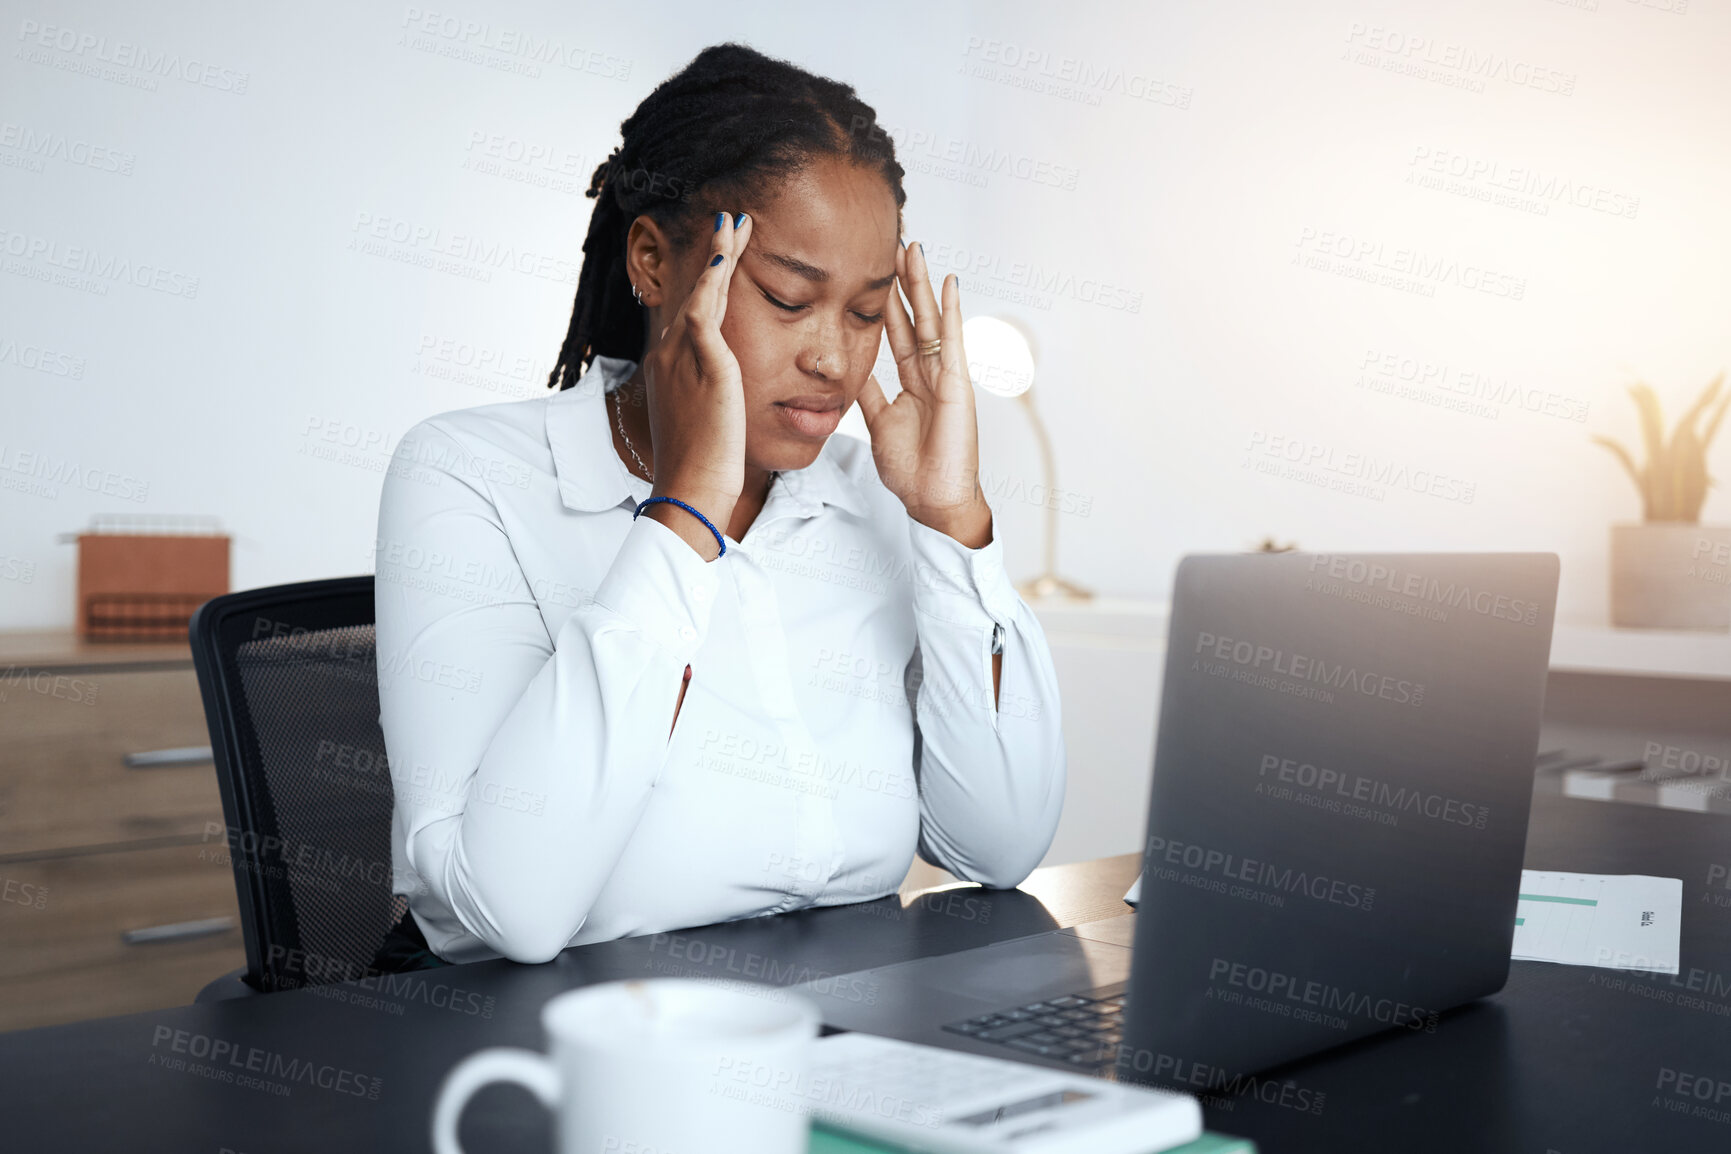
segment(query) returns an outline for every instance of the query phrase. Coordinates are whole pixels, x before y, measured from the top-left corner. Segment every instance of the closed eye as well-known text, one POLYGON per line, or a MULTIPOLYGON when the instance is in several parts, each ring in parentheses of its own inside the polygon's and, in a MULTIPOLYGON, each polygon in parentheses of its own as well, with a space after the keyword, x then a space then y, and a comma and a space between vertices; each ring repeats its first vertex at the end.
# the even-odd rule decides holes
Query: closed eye
POLYGON ((806 305, 791 305, 779 300, 766 291, 760 288, 760 292, 768 302, 779 309, 790 312, 795 312, 802 311, 810 306, 806 305))
MULTIPOLYGON (((810 308, 808 304, 796 305, 789 304, 778 299, 760 287, 759 291, 764 298, 776 308, 788 312, 799 312, 810 308)), ((854 315, 863 322, 869 324, 879 323, 883 317, 882 313, 868 315, 855 311, 854 315)))

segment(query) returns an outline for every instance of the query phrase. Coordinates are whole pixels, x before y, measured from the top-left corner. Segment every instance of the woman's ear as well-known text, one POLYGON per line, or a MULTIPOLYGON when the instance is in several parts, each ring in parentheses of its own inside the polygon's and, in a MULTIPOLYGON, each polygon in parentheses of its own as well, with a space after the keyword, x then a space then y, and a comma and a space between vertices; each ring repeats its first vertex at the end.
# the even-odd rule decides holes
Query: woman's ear
POLYGON ((640 215, 633 220, 628 232, 625 248, 625 259, 628 275, 641 297, 643 306, 654 308, 666 303, 672 288, 675 255, 671 238, 658 222, 648 215, 640 215))

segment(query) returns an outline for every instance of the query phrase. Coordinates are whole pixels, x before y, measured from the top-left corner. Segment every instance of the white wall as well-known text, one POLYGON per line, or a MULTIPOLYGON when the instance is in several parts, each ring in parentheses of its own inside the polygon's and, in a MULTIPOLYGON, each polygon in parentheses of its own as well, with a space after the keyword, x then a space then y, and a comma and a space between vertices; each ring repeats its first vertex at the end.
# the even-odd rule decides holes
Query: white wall
MULTIPOLYGON (((1639 515, 1633 490, 1588 433, 1636 434, 1622 385, 1642 373, 1676 404, 1731 361, 1731 229, 1724 208, 1731 170, 1731 15, 1700 0, 1459 0, 1451 4, 1232 0, 1078 6, 1044 3, 616 6, 526 1, 421 5, 312 2, 262 13, 218 5, 4 0, 0 29, 0 629, 71 623, 75 550, 55 540, 100 513, 216 514, 236 536, 235 588, 367 571, 381 470, 401 432, 429 413, 537 393, 567 325, 588 201, 580 192, 636 102, 705 44, 734 37, 855 84, 902 142, 910 234, 962 282, 964 308, 1023 318, 1041 342, 1040 404, 1057 442, 1062 483, 1088 511, 1062 516, 1064 570, 1105 593, 1160 599, 1181 552, 1246 547, 1267 533, 1311 548, 1554 549, 1564 556, 1563 617, 1603 618, 1607 524, 1639 515), (1499 403, 1469 414, 1356 386, 1369 349, 1483 374, 1585 421, 1499 403), (1248 469, 1279 437, 1345 462, 1359 453, 1472 492, 1470 504, 1383 483, 1379 500, 1248 469), (388 221, 451 246, 509 246, 532 272, 457 258, 446 271, 421 267, 433 240, 358 252, 364 221, 388 221), (1497 165, 1498 176, 1566 188, 1487 204, 1488 179, 1423 188, 1421 156, 1497 165), (463 21, 486 25, 471 40, 552 39, 577 68, 542 62, 536 76, 500 68, 523 57, 464 44, 463 21), (1351 279, 1408 252, 1455 270, 1420 293, 1351 279), (88 273, 74 286, 43 281, 76 264, 160 271, 165 291, 88 273), (441 343, 487 351, 508 370, 449 380, 441 343), (479 171, 489 137, 540 149, 551 172, 510 161, 479 171), (1326 233, 1358 253, 1323 271, 1303 266, 1326 233), (356 448, 334 460, 309 454, 327 432, 356 448), (1516 300, 1462 286, 1485 270, 1516 300), (455 34, 415 32, 417 11, 455 34), (1400 60, 1431 69, 1421 77, 1379 67, 1400 60)), ((1034 448, 1017 405, 982 397, 985 470, 1019 574, 1037 566, 1034 448)), ((1731 498, 1715 493, 1707 519, 1731 521, 1731 498)), ((1712 459, 1731 474, 1730 433, 1712 459)))
MULTIPOLYGON (((1143 294, 1137 315, 1053 298, 1050 311, 1022 310, 1046 337, 1042 405, 1061 449, 1065 483, 1094 496, 1091 517, 1066 519, 1063 564, 1073 575, 1112 592, 1162 591, 1184 550, 1244 548, 1268 533, 1310 548, 1552 549, 1564 557, 1560 617, 1604 619, 1608 523, 1640 516, 1634 490, 1589 432, 1639 438, 1624 384, 1641 372, 1673 400, 1690 397, 1731 360, 1731 223, 1723 208, 1731 177, 1730 17, 1725 5, 1694 3, 1681 15, 1629 0, 1599 0, 1591 10, 1546 0, 1453 0, 1449 3, 1225 2, 1123 5, 1110 33, 1063 5, 1019 2, 980 7, 973 34, 1182 86, 1187 108, 1101 92, 1098 106, 998 85, 991 121, 1032 151, 1082 169, 1073 194, 996 180, 974 222, 988 255, 1093 275, 1143 294), (1257 433, 1337 454, 1364 453, 1474 485, 1471 504, 1388 486, 1380 501, 1245 469, 1257 433), (1293 264, 1308 228, 1378 245, 1387 264, 1404 249, 1521 279, 1519 302, 1441 282, 1430 297, 1293 264), (1583 423, 1498 403, 1492 419, 1354 386, 1371 349, 1505 379, 1586 417, 1583 423), (1631 208, 1633 218, 1530 195, 1517 208, 1411 184, 1422 148, 1606 191, 1600 208, 1631 208), (1434 76, 1471 77, 1445 63, 1471 53, 1530 83, 1488 78, 1477 92, 1348 60, 1372 38, 1368 26, 1430 43, 1406 59, 1435 58, 1434 76)), ((1017 415, 988 411, 989 444, 1012 444, 1017 415)), ((1731 498, 1718 491, 1706 506, 1708 519, 1731 520, 1731 498)), ((1722 435, 1711 460, 1731 476, 1731 436, 1722 435)))

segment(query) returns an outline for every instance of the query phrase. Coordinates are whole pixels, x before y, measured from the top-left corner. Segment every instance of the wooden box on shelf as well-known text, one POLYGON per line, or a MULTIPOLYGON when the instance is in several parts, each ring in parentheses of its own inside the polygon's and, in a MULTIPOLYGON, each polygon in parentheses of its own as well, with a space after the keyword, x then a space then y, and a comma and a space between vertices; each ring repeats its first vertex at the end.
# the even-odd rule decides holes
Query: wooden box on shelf
POLYGON ((79 535, 77 611, 78 632, 85 640, 184 640, 191 615, 202 602, 229 591, 230 537, 207 528, 189 531, 184 525, 145 522, 105 532, 102 525, 79 535))

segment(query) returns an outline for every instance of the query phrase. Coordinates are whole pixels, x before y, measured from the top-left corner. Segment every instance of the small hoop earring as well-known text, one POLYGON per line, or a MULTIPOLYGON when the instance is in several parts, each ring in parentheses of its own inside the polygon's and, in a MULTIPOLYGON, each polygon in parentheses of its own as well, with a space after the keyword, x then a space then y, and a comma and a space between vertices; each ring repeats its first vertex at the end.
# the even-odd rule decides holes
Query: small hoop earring
POLYGON ((638 304, 642 305, 643 301, 637 285, 633 282, 631 286, 632 295, 638 304))

